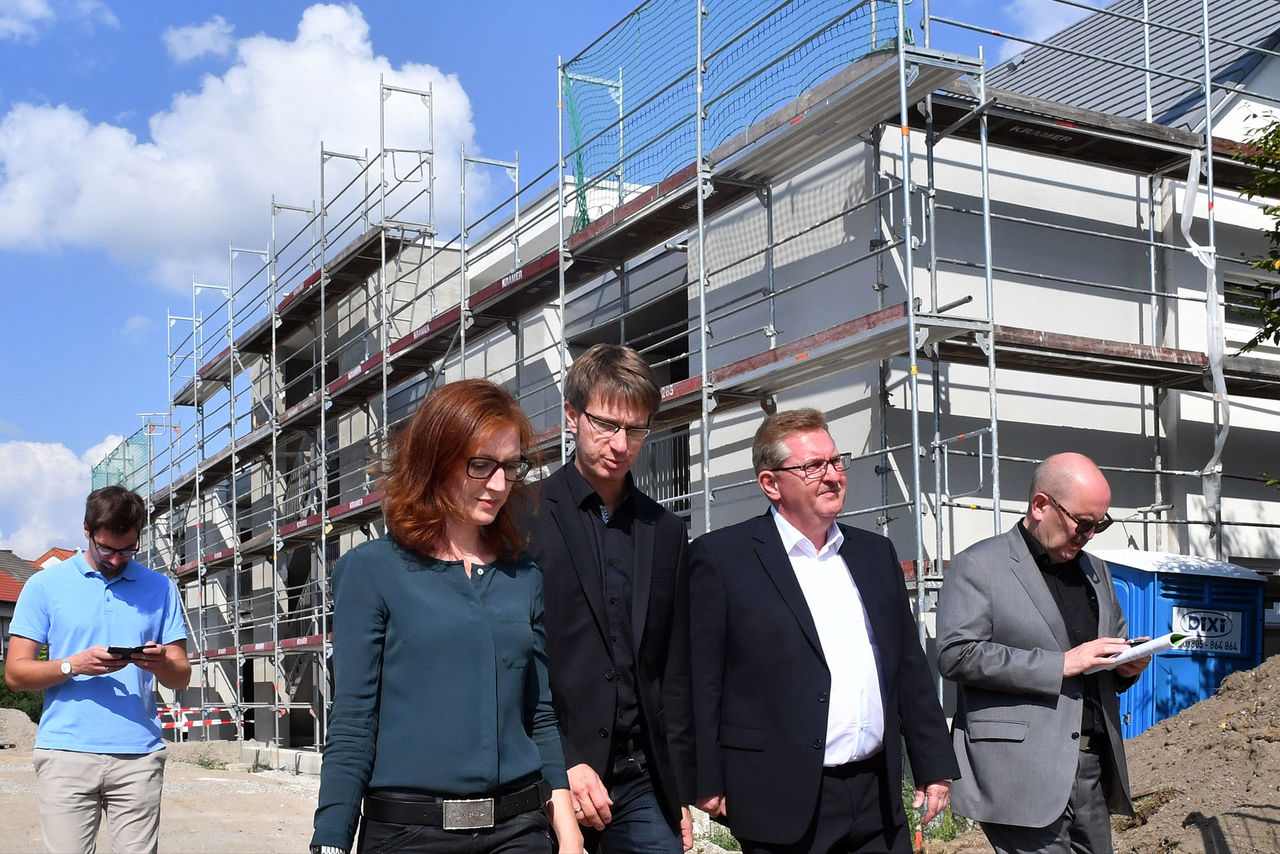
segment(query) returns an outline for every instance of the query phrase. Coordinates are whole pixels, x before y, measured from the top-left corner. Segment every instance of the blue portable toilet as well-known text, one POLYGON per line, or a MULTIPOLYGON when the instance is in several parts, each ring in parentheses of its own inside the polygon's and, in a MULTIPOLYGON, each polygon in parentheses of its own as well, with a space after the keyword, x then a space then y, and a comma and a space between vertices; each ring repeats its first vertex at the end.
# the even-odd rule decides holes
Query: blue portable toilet
POLYGON ((1236 564, 1199 557, 1137 550, 1101 550, 1090 554, 1107 562, 1132 637, 1157 637, 1173 631, 1189 635, 1177 648, 1157 654, 1137 682, 1119 698, 1123 737, 1135 737, 1152 725, 1214 694, 1225 675, 1238 670, 1252 669, 1261 663, 1264 622, 1263 596, 1264 580, 1259 574, 1236 564))

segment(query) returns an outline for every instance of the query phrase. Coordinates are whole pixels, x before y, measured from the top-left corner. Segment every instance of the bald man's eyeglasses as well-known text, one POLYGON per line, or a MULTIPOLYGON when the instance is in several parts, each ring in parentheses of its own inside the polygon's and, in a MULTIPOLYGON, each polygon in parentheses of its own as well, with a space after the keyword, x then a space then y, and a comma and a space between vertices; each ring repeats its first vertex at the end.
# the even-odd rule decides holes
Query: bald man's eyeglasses
POLYGON ((1043 493, 1055 507, 1076 524, 1076 536, 1088 536, 1091 532, 1095 534, 1101 533, 1111 526, 1115 520, 1107 513, 1099 520, 1082 519, 1066 510, 1055 498, 1047 493, 1043 493))

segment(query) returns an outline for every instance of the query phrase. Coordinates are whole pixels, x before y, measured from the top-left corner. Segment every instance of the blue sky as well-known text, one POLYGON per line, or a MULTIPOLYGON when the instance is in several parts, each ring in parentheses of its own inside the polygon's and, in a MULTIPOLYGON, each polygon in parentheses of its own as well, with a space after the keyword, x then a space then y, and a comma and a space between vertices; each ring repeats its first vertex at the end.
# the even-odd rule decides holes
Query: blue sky
MULTIPOLYGON (((509 159, 518 149, 524 177, 553 165, 556 153, 556 62, 581 50, 635 7, 631 0, 476 0, 472 3, 390 0, 328 5, 256 0, 0 0, 0 354, 0 545, 31 559, 52 546, 77 547, 90 466, 144 421, 138 414, 167 410, 166 314, 191 315, 191 281, 225 283, 227 246, 266 247, 271 198, 306 206, 319 195, 318 145, 341 151, 377 150, 377 75, 392 83, 435 91, 437 150, 509 159)), ((1051 33, 1082 13, 1046 0, 934 0, 935 13, 971 20, 980 15, 992 27, 1032 37, 1051 33)), ((934 31, 944 49, 973 54, 985 40, 990 60, 1010 52, 1002 40, 934 31)), ((444 214, 441 234, 456 231, 456 215, 444 214)))

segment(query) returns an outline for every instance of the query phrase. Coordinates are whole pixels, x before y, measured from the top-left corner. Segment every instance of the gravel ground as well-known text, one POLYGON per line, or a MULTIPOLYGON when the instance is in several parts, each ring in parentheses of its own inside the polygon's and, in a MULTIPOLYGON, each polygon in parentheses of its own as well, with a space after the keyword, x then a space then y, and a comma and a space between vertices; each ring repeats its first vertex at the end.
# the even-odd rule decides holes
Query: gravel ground
MULTIPOLYGON (((161 813, 161 851, 176 854, 262 854, 305 851, 311 832, 311 821, 318 789, 318 778, 277 771, 254 772, 222 770, 239 758, 238 746, 232 742, 194 742, 170 745, 161 813)), ((15 742, 15 748, 0 750, 0 814, 6 818, 0 826, 0 851, 13 854, 42 851, 32 758, 35 727, 22 712, 0 708, 0 742, 15 742)), ((104 831, 99 838, 99 851, 111 851, 104 831)))

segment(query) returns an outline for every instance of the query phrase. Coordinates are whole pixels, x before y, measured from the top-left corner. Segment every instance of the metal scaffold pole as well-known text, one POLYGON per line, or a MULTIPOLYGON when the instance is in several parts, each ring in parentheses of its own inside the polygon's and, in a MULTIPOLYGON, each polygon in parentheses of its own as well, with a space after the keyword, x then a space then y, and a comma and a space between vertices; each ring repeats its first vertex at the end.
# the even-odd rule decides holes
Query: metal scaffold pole
POLYGON ((708 366, 710 329, 706 298, 708 285, 705 244, 705 199, 712 191, 710 180, 709 164, 705 161, 704 142, 704 92, 703 27, 707 12, 702 0, 694 0, 696 15, 695 91, 696 163, 697 242, 699 351, 701 389, 700 400, 701 487, 704 530, 711 531, 711 477, 710 416, 715 406, 714 391, 711 386, 708 366))

